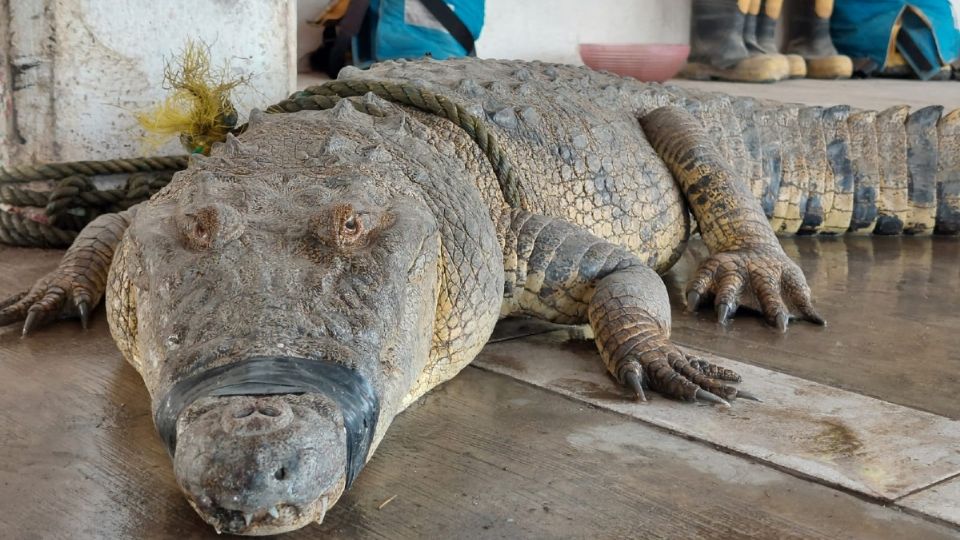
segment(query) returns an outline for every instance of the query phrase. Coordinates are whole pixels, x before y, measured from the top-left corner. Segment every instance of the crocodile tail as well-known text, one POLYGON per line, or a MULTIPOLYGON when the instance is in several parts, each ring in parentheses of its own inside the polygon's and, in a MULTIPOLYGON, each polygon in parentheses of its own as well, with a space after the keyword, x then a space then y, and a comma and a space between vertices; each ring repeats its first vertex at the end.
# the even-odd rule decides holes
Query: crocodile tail
POLYGON ((957 109, 945 115, 938 122, 938 139, 939 145, 937 179, 937 207, 935 232, 939 234, 956 235, 960 234, 960 109, 957 109))
POLYGON ((779 103, 749 98, 685 90, 674 87, 661 87, 659 102, 666 100, 683 107, 700 119, 707 131, 713 134, 721 152, 740 176, 747 179, 775 231, 780 235, 801 234, 960 234, 960 109, 944 115, 942 106, 930 106, 910 112, 908 107, 900 106, 881 111, 858 110, 846 105, 824 107, 779 103))

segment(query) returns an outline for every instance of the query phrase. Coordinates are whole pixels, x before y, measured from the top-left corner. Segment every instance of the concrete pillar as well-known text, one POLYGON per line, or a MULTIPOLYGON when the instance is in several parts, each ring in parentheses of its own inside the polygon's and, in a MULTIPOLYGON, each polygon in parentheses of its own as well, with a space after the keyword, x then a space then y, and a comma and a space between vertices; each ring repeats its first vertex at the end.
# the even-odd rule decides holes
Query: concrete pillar
POLYGON ((9 37, 9 0, 0 0, 0 164, 9 163, 9 150, 12 144, 10 139, 14 130, 13 119, 11 74, 10 64, 9 37))
MULTIPOLYGON (((164 98, 162 83, 164 63, 179 52, 189 38, 209 44, 214 62, 228 62, 237 73, 253 76, 248 87, 237 89, 236 106, 244 117, 251 107, 264 107, 285 97, 294 89, 296 78, 296 0, 0 0, 0 161, 4 164, 142 156, 145 151, 133 113, 150 107, 164 98)), ((183 153, 178 143, 174 142, 152 152, 158 154, 183 153)))

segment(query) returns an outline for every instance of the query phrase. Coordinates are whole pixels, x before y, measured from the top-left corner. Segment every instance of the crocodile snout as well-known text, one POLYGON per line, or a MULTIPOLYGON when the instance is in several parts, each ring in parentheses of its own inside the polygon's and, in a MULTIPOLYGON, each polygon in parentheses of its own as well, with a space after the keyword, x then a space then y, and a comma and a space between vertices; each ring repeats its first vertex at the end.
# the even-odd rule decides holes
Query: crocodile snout
POLYGON ((235 396, 210 398, 188 410, 179 434, 174 461, 175 474, 193 506, 204 519, 219 530, 236 534, 270 534, 301 527, 307 523, 321 519, 328 506, 338 498, 345 484, 346 445, 341 420, 334 404, 319 394, 285 395, 271 396, 235 396))

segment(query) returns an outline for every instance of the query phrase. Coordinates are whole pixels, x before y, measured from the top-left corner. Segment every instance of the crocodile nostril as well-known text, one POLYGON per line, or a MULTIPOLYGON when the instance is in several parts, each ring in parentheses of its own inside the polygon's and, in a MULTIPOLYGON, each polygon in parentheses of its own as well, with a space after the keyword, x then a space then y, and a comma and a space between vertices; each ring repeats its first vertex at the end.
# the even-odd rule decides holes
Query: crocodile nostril
POLYGON ((270 417, 275 417, 280 416, 281 412, 276 408, 272 406, 268 405, 260 405, 257 412, 262 415, 270 417))
POLYGON ((254 406, 249 406, 236 410, 233 414, 233 418, 244 418, 250 416, 255 410, 254 406))
POLYGON ((287 477, 287 472, 285 468, 286 467, 280 467, 275 473, 274 475, 276 479, 281 481, 286 479, 287 477))

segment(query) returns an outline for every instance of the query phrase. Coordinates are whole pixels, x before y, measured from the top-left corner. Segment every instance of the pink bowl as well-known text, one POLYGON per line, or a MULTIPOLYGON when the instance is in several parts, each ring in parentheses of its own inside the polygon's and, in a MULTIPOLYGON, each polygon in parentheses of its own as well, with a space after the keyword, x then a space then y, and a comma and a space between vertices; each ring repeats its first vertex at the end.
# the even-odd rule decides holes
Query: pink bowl
POLYGON ((662 82, 676 75, 685 63, 690 50, 689 45, 673 44, 593 44, 585 43, 579 45, 579 54, 586 65, 595 70, 605 70, 623 76, 629 76, 645 82, 662 82))

